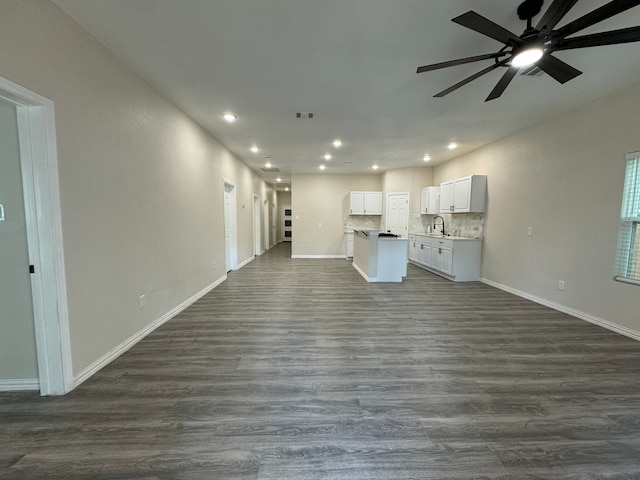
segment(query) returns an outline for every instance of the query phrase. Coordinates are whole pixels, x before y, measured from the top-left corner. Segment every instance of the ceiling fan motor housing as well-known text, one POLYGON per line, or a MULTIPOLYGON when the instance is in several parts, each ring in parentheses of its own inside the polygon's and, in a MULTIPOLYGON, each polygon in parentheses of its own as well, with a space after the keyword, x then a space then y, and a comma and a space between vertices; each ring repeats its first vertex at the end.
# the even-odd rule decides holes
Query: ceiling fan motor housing
POLYGON ((543 5, 543 0, 525 0, 517 9, 517 13, 520 20, 530 20, 535 16, 540 13, 543 5))

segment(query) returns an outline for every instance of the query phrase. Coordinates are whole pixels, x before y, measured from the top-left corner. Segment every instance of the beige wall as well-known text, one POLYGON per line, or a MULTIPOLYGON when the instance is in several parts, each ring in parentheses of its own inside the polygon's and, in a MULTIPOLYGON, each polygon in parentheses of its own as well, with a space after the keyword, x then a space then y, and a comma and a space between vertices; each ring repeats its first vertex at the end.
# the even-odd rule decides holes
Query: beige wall
POLYGON ((28 254, 18 137, 16 107, 0 99, 0 202, 4 207, 6 220, 0 223, 0 380, 17 379, 25 380, 38 378, 30 279, 28 271, 29 259, 28 254))
POLYGON ((0 25, 0 75, 55 101, 63 230, 73 367, 76 376, 101 357, 179 304, 224 276, 223 177, 233 182, 238 186, 238 260, 242 261, 252 255, 251 201, 253 192, 274 202, 273 194, 248 168, 111 54, 51 3, 37 0, 4 1, 0 25), (138 297, 146 294, 146 308, 138 308, 138 297))
POLYGON ((435 168, 435 179, 437 183, 468 174, 486 174, 488 178, 488 203, 485 225, 482 276, 491 281, 625 327, 640 333, 640 288, 613 281, 614 262, 626 153, 640 150, 640 84, 624 90, 435 168), (558 291, 558 280, 566 281, 566 292, 558 291), (528 226, 533 227, 533 236, 527 236, 528 226))
POLYGON ((351 190, 381 191, 381 175, 325 175, 309 174, 309 175, 292 175, 292 194, 291 199, 294 217, 293 226, 292 256, 316 255, 337 256, 345 254, 346 250, 344 229, 345 225, 344 199, 351 190))
POLYGON ((410 195, 409 200, 410 214, 420 214, 420 198, 422 188, 433 185, 433 168, 429 167, 412 167, 410 168, 396 169, 385 172, 382 176, 382 189, 385 197, 384 204, 386 209, 386 195, 389 193, 399 192, 397 193, 408 192, 410 195))

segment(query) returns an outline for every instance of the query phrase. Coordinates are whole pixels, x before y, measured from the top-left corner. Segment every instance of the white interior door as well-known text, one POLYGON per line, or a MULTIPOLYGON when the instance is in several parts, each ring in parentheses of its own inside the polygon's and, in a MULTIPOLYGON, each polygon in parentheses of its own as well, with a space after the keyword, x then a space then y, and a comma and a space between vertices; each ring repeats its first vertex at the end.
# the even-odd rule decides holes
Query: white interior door
POLYGON ((388 193, 387 198, 386 231, 387 230, 394 234, 399 235, 403 238, 408 238, 408 215, 409 193, 388 193))
POLYGON ((270 235, 269 208, 269 204, 266 199, 264 202, 264 251, 269 250, 270 246, 270 235))
POLYGON ((253 216, 254 238, 254 255, 261 255, 262 251, 261 244, 261 236, 260 232, 261 228, 260 217, 260 200, 258 196, 254 194, 253 199, 253 216))

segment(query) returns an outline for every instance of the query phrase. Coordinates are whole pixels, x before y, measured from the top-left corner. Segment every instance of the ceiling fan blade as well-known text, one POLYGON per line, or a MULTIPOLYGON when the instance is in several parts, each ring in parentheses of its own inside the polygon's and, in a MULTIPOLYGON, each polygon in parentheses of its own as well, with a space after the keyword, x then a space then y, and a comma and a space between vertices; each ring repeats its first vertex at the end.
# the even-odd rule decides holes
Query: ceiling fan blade
POLYGON ((439 98, 444 96, 452 92, 476 79, 503 65, 509 61, 509 58, 502 61, 494 64, 480 71, 475 74, 468 77, 445 90, 433 96, 439 98))
POLYGON ((452 21, 496 40, 507 45, 518 45, 522 43, 520 37, 488 19, 473 11, 470 11, 452 19, 452 21))
POLYGON ((548 74, 561 84, 563 84, 582 74, 582 72, 562 61, 554 57, 547 53, 546 53, 535 63, 539 68, 548 74))
POLYGON ((577 2, 579 0, 554 0, 553 2, 540 19, 535 28, 540 31, 546 32, 550 32, 556 25, 568 12, 577 2))
POLYGON ((417 72, 418 73, 435 70, 468 63, 495 58, 506 55, 506 53, 502 52, 497 52, 499 53, 494 53, 463 58, 455 60, 428 65, 418 67, 417 72))
POLYGON ((562 37, 565 37, 618 14, 636 6, 640 5, 640 0, 612 0, 612 1, 569 23, 557 30, 558 34, 562 37))
POLYGON ((501 96, 502 94, 518 72, 519 68, 515 67, 509 67, 509 68, 498 82, 487 98, 486 97, 485 102, 495 99, 501 96))
POLYGON ((559 44, 552 47, 552 51, 561 50, 565 50, 606 45, 611 45, 615 44, 628 43, 640 41, 640 26, 628 28, 569 38, 562 40, 559 44))

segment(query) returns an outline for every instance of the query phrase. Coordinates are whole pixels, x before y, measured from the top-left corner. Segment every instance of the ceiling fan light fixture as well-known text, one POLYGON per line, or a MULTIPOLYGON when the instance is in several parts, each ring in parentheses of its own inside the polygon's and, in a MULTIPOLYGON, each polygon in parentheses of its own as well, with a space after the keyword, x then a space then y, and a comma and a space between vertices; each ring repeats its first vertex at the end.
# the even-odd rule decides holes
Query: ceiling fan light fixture
POLYGON ((520 51, 513 56, 511 60, 511 66, 518 68, 527 67, 532 65, 536 63, 543 55, 544 51, 542 47, 536 45, 524 49, 520 51))

